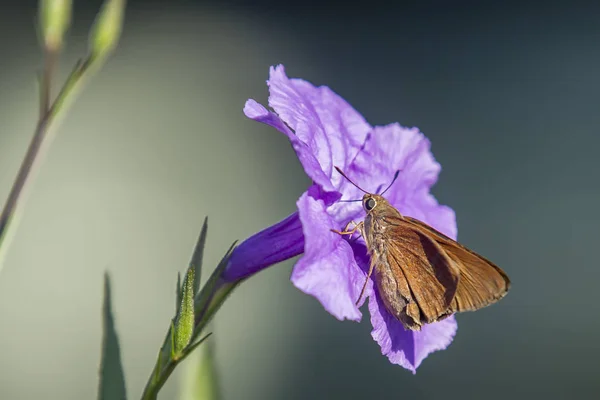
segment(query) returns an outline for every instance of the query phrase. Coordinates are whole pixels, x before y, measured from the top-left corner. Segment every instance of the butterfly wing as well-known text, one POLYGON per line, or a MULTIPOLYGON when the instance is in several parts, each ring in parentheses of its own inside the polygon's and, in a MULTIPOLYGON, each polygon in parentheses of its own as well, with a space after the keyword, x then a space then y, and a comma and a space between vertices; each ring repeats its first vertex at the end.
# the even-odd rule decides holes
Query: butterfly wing
POLYGON ((510 286, 510 281, 506 273, 492 262, 470 250, 431 227, 416 219, 404 216, 405 221, 431 238, 439 245, 458 268, 460 277, 451 308, 453 312, 473 311, 494 303, 506 295, 510 286))
POLYGON ((375 240, 383 241, 382 246, 375 246, 382 249, 380 256, 375 259, 376 266, 375 271, 379 292, 387 309, 409 329, 418 330, 422 324, 438 321, 452 314, 450 310, 455 294, 459 280, 459 273, 453 261, 449 258, 440 245, 433 240, 420 230, 415 228, 409 223, 404 221, 402 217, 392 218, 388 216, 385 220, 386 224, 385 233, 375 240))

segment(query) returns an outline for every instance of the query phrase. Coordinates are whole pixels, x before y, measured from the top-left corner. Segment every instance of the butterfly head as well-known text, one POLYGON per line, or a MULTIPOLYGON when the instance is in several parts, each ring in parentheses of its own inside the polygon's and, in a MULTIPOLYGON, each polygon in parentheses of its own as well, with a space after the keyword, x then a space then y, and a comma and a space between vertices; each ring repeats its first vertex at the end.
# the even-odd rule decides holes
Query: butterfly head
POLYGON ((375 213, 380 209, 386 207, 380 207, 384 205, 389 205, 386 199, 380 195, 367 193, 363 196, 362 203, 365 212, 370 213, 375 213))
MULTIPOLYGON (((392 185, 398 177, 400 170, 396 171, 395 175, 391 182, 384 191, 379 194, 374 194, 370 193, 363 189, 346 176, 340 168, 336 167, 335 168, 338 172, 354 186, 361 191, 365 193, 362 200, 362 204, 364 209, 368 215, 373 214, 380 213, 384 212, 390 208, 392 208, 388 201, 383 198, 382 196, 392 185)), ((350 202, 356 201, 361 201, 359 200, 340 200, 350 202)), ((379 192, 380 187, 376 192, 379 192)))

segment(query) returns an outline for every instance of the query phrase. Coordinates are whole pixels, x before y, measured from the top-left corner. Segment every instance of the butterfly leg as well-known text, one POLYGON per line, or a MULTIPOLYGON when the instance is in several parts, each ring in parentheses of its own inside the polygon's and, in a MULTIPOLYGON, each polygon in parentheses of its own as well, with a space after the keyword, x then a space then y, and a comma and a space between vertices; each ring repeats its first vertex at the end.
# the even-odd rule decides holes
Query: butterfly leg
MULTIPOLYGON (((358 230, 361 235, 363 234, 363 230, 364 224, 363 222, 357 223, 351 220, 342 231, 332 229, 331 232, 337 233, 341 235, 351 235, 358 230), (354 224, 354 228, 352 230, 348 230, 349 224, 354 224)), ((358 305, 364 294, 368 281, 372 274, 374 269, 374 263, 371 264, 369 271, 362 288, 358 299, 355 304, 358 305)))
POLYGON ((363 296, 368 282, 372 274, 374 269, 375 263, 371 261, 371 263, 370 268, 364 283, 361 290, 360 294, 355 304, 358 305, 363 296))
POLYGON ((353 221, 350 221, 345 227, 342 231, 331 229, 332 232, 342 235, 350 235, 350 238, 358 229, 359 233, 362 233, 363 222, 357 223, 353 221), (354 228, 350 230, 347 228, 351 225, 349 224, 354 224, 354 228))

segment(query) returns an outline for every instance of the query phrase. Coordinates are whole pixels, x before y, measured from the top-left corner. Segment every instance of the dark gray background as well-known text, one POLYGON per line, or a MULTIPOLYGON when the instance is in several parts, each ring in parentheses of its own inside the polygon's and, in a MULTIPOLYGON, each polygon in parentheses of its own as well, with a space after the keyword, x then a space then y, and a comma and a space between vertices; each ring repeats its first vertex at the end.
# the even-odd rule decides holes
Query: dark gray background
MULTIPOLYGON (((337 322, 313 299, 300 293, 289 283, 290 262, 271 268, 248 281, 234 294, 217 317, 214 328, 221 387, 226 399, 392 398, 415 399, 596 398, 600 387, 596 364, 600 355, 598 310, 597 224, 599 199, 597 147, 600 143, 600 7, 546 2, 398 2, 392 7, 369 2, 351 3, 243 1, 217 2, 171 1, 131 1, 119 51, 82 94, 62 126, 40 174, 0 280, 0 397, 14 399, 43 398, 94 398, 100 345, 100 314, 103 270, 113 273, 114 304, 130 398, 138 398, 173 310, 176 271, 184 269, 204 215, 210 216, 207 265, 213 267, 233 239, 244 238, 288 215, 308 182, 285 138, 273 130, 245 119, 241 111, 246 98, 266 99, 268 66, 283 62, 289 75, 329 86, 352 103, 373 125, 394 122, 419 127, 431 140, 433 153, 444 169, 433 191, 440 202, 456 210, 461 241, 504 267, 514 283, 511 292, 501 303, 479 312, 458 316, 459 330, 451 347, 426 359, 415 376, 388 362, 370 336, 370 323, 337 322)), ((36 3, 12 1, 0 13, 0 197, 4 200, 32 132, 37 110, 34 74, 40 63, 33 23, 36 3)), ((75 20, 61 72, 63 78, 76 57, 85 51, 86 33, 99 2, 76 1, 75 20)), ((181 371, 166 386, 163 398, 176 398, 181 371)))

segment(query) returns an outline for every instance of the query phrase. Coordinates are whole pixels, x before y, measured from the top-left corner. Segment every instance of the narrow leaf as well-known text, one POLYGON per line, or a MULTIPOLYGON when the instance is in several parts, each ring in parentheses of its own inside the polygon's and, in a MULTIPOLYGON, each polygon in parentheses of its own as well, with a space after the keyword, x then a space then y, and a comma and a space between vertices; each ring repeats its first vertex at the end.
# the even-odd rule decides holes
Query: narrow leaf
POLYGON ((185 372, 182 377, 182 381, 180 387, 180 395, 179 400, 217 400, 221 398, 220 388, 218 376, 214 358, 214 350, 215 340, 210 340, 192 354, 190 354, 185 365, 185 372))
POLYGON ((104 283, 103 327, 103 336, 102 351, 100 369, 100 378, 98 396, 98 400, 126 400, 126 395, 125 379, 121 359, 119 342, 117 333, 115 329, 112 311, 110 281, 109 275, 106 272, 104 283))
MULTIPOLYGON (((228 264, 232 253, 238 241, 235 241, 231 246, 223 257, 218 265, 212 273, 199 295, 195 300, 196 316, 195 324, 198 326, 204 326, 212 317, 216 309, 209 309, 215 297, 220 296, 220 293, 226 292, 224 299, 241 281, 230 283, 223 283, 221 276, 228 264), (217 291, 215 287, 220 283, 222 287, 217 291)), ((192 339, 195 339, 201 331, 197 329, 192 339)))
POLYGON ((217 266, 205 284, 199 297, 196 301, 196 305, 207 304, 207 298, 206 298, 209 294, 213 293, 213 289, 215 285, 219 282, 222 273, 226 268, 232 253, 238 241, 235 241, 230 247, 217 266))
POLYGON ((177 278, 176 297, 176 315, 178 315, 180 310, 181 303, 182 297, 181 276, 180 272, 179 271, 178 274, 177 278))
POLYGON ((203 342, 213 333, 209 333, 200 340, 187 348, 180 361, 187 360, 184 366, 184 373, 181 375, 182 379, 179 386, 179 400, 217 400, 220 398, 218 389, 219 389, 213 354, 213 348, 214 341, 203 342))
POLYGON ((176 330, 175 329, 175 325, 173 320, 171 320, 170 328, 169 332, 170 336, 170 340, 171 344, 170 349, 171 355, 171 359, 176 359, 175 342, 176 344, 175 338, 175 334, 176 330))
POLYGON ((202 265, 204 250, 207 234, 207 216, 205 218, 202 229, 196 244, 190 263, 190 267, 193 268, 195 273, 194 278, 194 293, 198 293, 200 288, 201 274, 202 265))
POLYGON ((190 267, 187 272, 183 283, 181 304, 179 313, 177 317, 175 329, 175 353, 178 357, 191 341, 194 328, 194 268, 190 267))
POLYGON ((158 381, 162 367, 163 359, 162 360, 163 354, 163 350, 162 347, 158 354, 157 358, 156 367, 154 371, 154 375, 152 379, 154 381, 158 381))
POLYGON ((207 339, 212 335, 212 332, 206 335, 197 342, 187 347, 184 352, 180 360, 184 359, 188 356, 198 347, 207 339))

